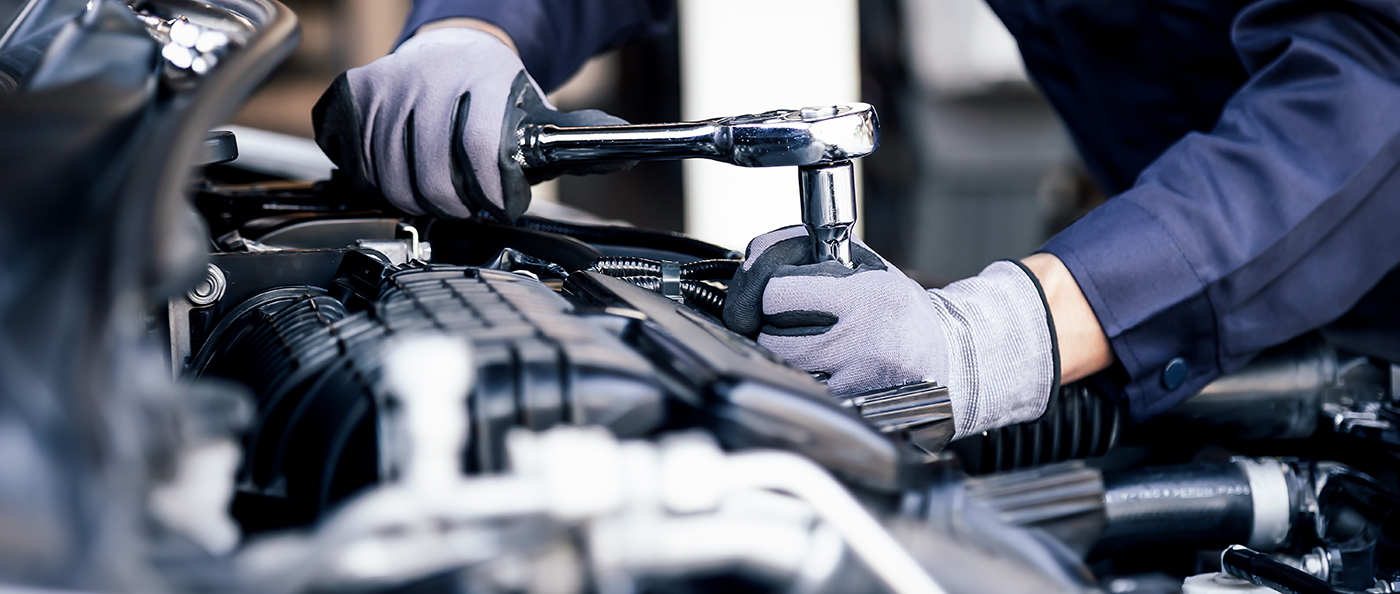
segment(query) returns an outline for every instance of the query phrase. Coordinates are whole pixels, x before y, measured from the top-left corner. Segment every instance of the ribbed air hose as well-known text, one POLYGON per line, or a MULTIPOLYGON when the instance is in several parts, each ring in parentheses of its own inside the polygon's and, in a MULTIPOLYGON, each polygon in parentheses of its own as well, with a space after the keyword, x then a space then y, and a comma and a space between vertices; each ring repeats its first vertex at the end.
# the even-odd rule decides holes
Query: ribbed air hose
MULTIPOLYGON (((245 438, 235 518, 257 522, 256 531, 308 522, 354 491, 391 476, 395 443, 382 422, 393 410, 381 408, 391 389, 384 381, 385 359, 399 339, 424 334, 469 339, 476 378, 463 410, 472 426, 463 456, 464 472, 494 472, 506 467, 505 438, 516 427, 539 431, 565 423, 602 426, 627 437, 649 434, 664 420, 663 392, 653 379, 654 370, 642 356, 625 349, 615 336, 574 312, 573 305, 542 283, 503 270, 420 264, 384 268, 365 308, 351 311, 324 290, 312 287, 280 288, 261 293, 238 305, 215 330, 191 366, 191 372, 247 384, 256 395, 257 418, 245 438)), ((686 290, 692 300, 703 301, 707 295, 693 287, 686 290)), ((431 378, 435 369, 426 362, 416 372, 431 378)))
MULTIPOLYGON (((723 307, 726 296, 721 290, 699 281, 689 280, 681 280, 680 285, 681 293, 686 303, 716 317, 722 317, 723 307)), ((662 281, 659 277, 647 276, 631 276, 620 278, 649 291, 661 291, 662 281)))
MULTIPOLYGON (((616 277, 662 276, 662 262, 638 257, 619 256, 596 259, 588 269, 616 277)), ((741 265, 741 260, 711 259, 680 264, 680 278, 687 280, 730 280, 741 265)))
POLYGON ((1100 456, 1119 442, 1126 421, 1126 406, 1082 382, 1064 386, 1050 399, 1045 413, 1037 420, 996 429, 952 443, 949 448, 959 453, 966 462, 968 471, 975 475, 1024 468, 1068 460, 1100 456))
POLYGON ((317 366, 339 355, 334 325, 349 315, 343 303, 329 296, 322 290, 308 287, 300 289, 276 289, 250 298, 229 314, 213 332, 190 366, 190 370, 196 377, 207 373, 217 376, 237 375, 261 394, 270 387, 281 385, 296 371, 317 366))

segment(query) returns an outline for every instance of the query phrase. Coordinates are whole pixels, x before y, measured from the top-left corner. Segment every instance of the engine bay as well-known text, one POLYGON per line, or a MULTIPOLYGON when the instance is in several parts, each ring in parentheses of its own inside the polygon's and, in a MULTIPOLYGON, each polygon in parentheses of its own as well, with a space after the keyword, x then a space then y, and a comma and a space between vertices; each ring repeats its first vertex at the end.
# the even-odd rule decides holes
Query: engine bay
MULTIPOLYGON (((246 534, 306 527, 346 513, 363 497, 398 483, 415 462, 396 372, 430 384, 448 369, 415 362, 411 373, 391 370, 399 343, 418 333, 454 341, 476 371, 462 405, 464 448, 458 463, 468 482, 518 473, 518 450, 599 438, 624 448, 659 448, 660 475, 684 474, 692 489, 713 490, 725 480, 688 466, 668 467, 668 448, 697 448, 716 458, 743 458, 751 449, 779 450, 816 463, 946 590, 1180 592, 1185 579, 1222 581, 1221 551, 1234 544, 1271 553, 1268 560, 1307 574, 1314 586, 1385 592, 1385 520, 1395 501, 1391 453, 1392 368, 1385 360, 1350 354, 1318 335, 1278 348, 1162 417, 1131 426, 1120 406, 1088 384, 1065 385, 1042 418, 953 443, 940 453, 928 434, 951 416, 935 385, 836 400, 813 378, 723 327, 715 307, 740 260, 722 248, 672 234, 530 216, 513 226, 477 221, 451 223, 363 214, 285 212, 325 204, 353 212, 329 182, 294 187, 284 182, 225 185, 208 179, 195 200, 218 235, 205 286, 218 286, 213 299, 197 290, 171 302, 171 325, 186 317, 183 375, 250 386, 257 405, 245 438, 232 514, 246 534), (675 263, 695 289, 673 299, 661 293, 661 263, 675 263), (578 433, 570 427, 606 427, 607 434, 578 433)), ((774 554, 717 539, 705 548, 681 535, 692 529, 770 542, 750 520, 729 516, 724 504, 685 513, 664 507, 625 539, 586 521, 589 546, 633 550, 638 559, 612 559, 634 588, 648 589, 710 583, 712 572, 759 590, 817 579, 804 587, 909 590, 848 539, 818 579, 756 558, 774 554), (669 538, 681 539, 669 560, 651 556, 669 538), (681 519, 711 528, 672 526, 681 519)), ((832 519, 819 511, 784 529, 803 532, 801 551, 814 551, 832 519)), ((799 487, 773 486, 763 497, 803 498, 799 487)), ((573 552, 593 564, 598 548, 573 552)))

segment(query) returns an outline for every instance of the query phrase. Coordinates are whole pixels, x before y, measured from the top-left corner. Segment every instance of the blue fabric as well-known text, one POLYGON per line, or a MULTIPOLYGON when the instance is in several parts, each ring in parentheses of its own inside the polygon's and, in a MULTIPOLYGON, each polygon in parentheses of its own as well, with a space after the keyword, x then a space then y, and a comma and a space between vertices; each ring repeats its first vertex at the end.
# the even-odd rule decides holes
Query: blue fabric
MULTIPOLYGON (((1400 3, 1385 0, 1323 1, 1281 0, 989 0, 1018 41, 1030 73, 1066 120, 1092 172, 1115 197, 1051 240, 1043 249, 1062 258, 1088 297, 1128 378, 1124 388, 1133 416, 1139 420, 1168 409, 1219 375, 1244 365, 1261 350, 1342 318, 1400 262, 1400 31, 1400 3), (1161 373, 1176 356, 1187 361, 1187 379, 1169 391, 1161 373)), ((1338 323, 1366 341, 1395 344, 1400 327, 1338 323)), ((1366 301, 1396 303, 1390 281, 1366 301)))
POLYGON ((675 10, 674 0, 416 0, 399 42, 428 22, 455 17, 473 17, 495 24, 510 35, 519 49, 522 61, 537 83, 548 92, 563 84, 589 57, 635 38, 661 34, 672 24, 675 10))

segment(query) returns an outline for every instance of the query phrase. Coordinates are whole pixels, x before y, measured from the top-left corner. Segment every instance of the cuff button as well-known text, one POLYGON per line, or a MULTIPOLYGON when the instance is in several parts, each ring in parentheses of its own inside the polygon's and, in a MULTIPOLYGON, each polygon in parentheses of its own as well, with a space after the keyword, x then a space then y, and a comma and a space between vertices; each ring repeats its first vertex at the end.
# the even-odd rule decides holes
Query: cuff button
POLYGON ((1162 373, 1162 385, 1169 391, 1178 389, 1185 381, 1188 375, 1188 366, 1185 360, 1179 356, 1170 360, 1165 367, 1162 373))

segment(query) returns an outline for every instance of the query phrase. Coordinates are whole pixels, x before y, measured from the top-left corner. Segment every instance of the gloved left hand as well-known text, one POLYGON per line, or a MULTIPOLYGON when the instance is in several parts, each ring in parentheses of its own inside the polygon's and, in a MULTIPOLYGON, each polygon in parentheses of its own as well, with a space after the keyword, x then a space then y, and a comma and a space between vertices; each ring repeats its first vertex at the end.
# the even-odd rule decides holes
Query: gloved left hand
POLYGON ((954 414, 955 439, 997 427, 1033 420, 1042 414, 1059 377, 1058 356, 1052 323, 1038 281, 1019 263, 997 261, 977 276, 928 292, 857 239, 851 247, 854 271, 837 262, 812 263, 810 241, 804 227, 794 226, 761 235, 750 243, 745 261, 731 283, 724 310, 724 322, 734 331, 757 339, 760 344, 804 370, 829 374, 828 387, 837 396, 923 381, 935 381, 948 387, 954 414))
POLYGON ((597 110, 560 112, 547 101, 512 49, 491 33, 466 27, 450 27, 421 32, 402 43, 392 54, 341 75, 318 102, 312 114, 318 144, 356 187, 410 214, 464 219, 483 211, 508 223, 523 214, 530 202, 530 185, 565 174, 600 173, 628 168, 632 163, 607 163, 582 166, 524 169, 514 159, 518 151, 517 129, 523 124, 553 124, 561 126, 626 125, 625 121, 597 110))

